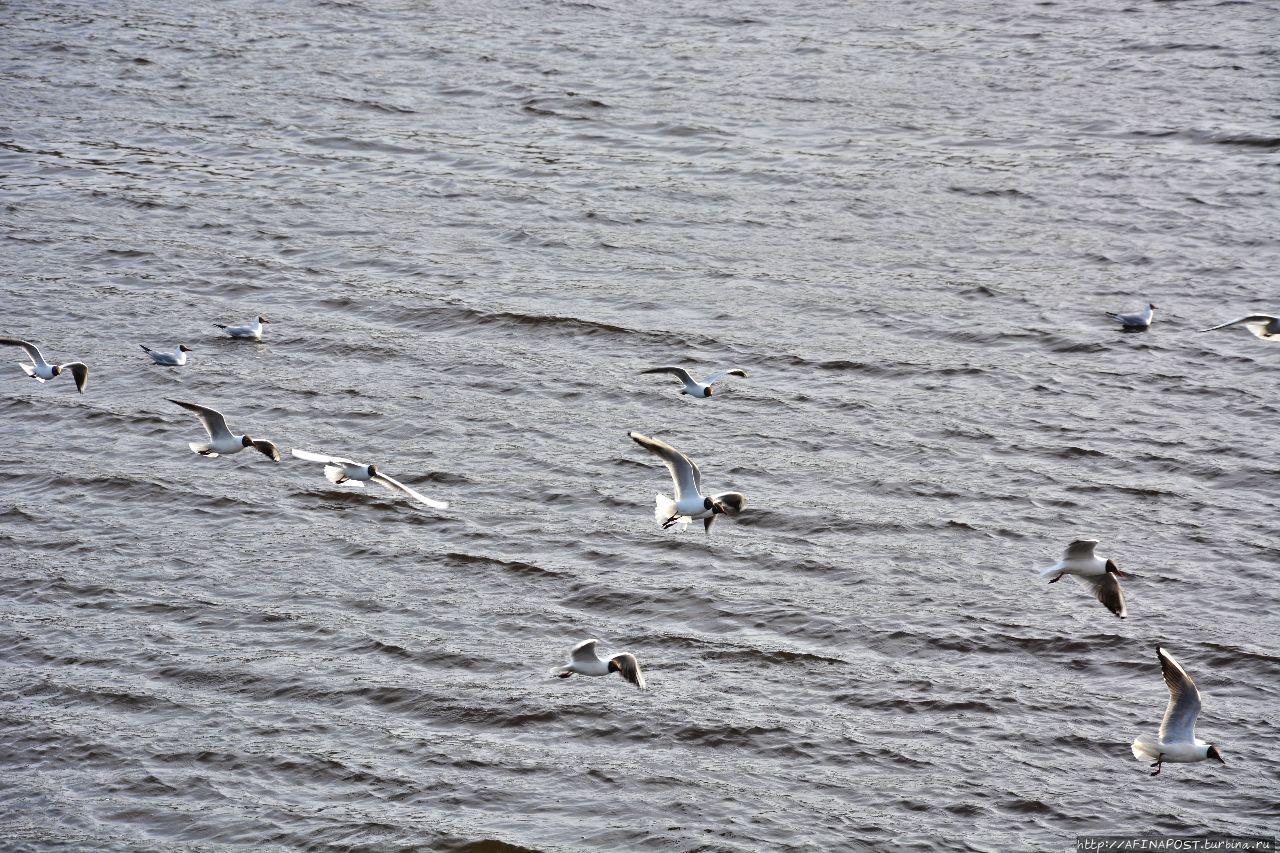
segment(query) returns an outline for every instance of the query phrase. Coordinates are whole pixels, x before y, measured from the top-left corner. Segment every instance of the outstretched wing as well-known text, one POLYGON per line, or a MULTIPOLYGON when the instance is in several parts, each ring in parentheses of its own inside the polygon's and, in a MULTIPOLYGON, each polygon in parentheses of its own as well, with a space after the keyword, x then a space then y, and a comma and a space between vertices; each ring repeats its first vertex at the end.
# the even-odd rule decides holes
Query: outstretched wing
POLYGON ((743 369, 733 368, 713 374, 702 380, 702 384, 710 385, 728 376, 734 376, 746 378, 747 374, 743 369))
POLYGON ((296 448, 292 448, 290 452, 294 457, 308 461, 319 462, 328 465, 340 466, 345 465, 356 465, 360 464, 351 460, 308 451, 296 448))
POLYGON ((1069 544, 1064 552, 1064 560, 1083 559, 1088 559, 1093 558, 1095 548, 1099 540, 1076 540, 1069 544))
POLYGON ((35 345, 23 340, 11 338, 0 338, 0 344, 7 345, 13 345, 22 347, 37 364, 44 362, 43 356, 35 345))
POLYGON ((168 401, 194 412, 202 423, 211 440, 216 440, 221 437, 228 438, 232 435, 228 427, 223 414, 213 409, 187 402, 170 399, 168 401))
POLYGON ((1266 326, 1275 321, 1277 319, 1269 315, 1250 315, 1232 321, 1204 329, 1198 331, 1204 332, 1216 330, 1230 326, 1240 324, 1266 326))
POLYGON ((570 658, 572 662, 586 663, 600 661, 596 652, 597 639, 587 639, 574 646, 570 653, 570 658))
POLYGON ((621 676, 627 681, 642 690, 646 688, 646 683, 635 656, 630 653, 621 653, 610 660, 616 665, 621 676))
POLYGON ((255 449, 267 456, 274 462, 281 462, 282 456, 277 446, 273 443, 267 440, 253 440, 251 442, 255 449))
POLYGON ((629 432, 628 436, 637 443, 662 459, 671 473, 675 490, 675 499, 678 503, 686 494, 700 494, 700 470, 688 457, 665 442, 634 432, 629 432))
POLYGON ((88 370, 88 366, 82 362, 71 362, 60 366, 71 370, 77 389, 80 393, 84 393, 84 390, 87 383, 88 370))
POLYGON ((448 509, 449 503, 432 499, 427 497, 398 481, 384 474, 378 473, 370 479, 387 488, 401 492, 426 505, 438 509, 448 509))
POLYGON ((671 366, 666 366, 641 370, 640 374, 654 374, 665 373, 674 375, 683 382, 687 384, 694 384, 694 381, 689 373, 683 368, 671 366))
POLYGON ((1122 590, 1115 575, 1109 572, 1099 576, 1086 576, 1074 575, 1080 582, 1089 586, 1094 597, 1105 606, 1115 615, 1121 618, 1127 618, 1127 611, 1122 590))
POLYGON ((1161 742, 1194 742, 1194 730, 1197 717, 1201 707, 1201 701, 1199 691, 1191 678, 1172 656, 1161 647, 1157 647, 1157 654, 1161 664, 1163 678, 1170 693, 1170 699, 1159 731, 1161 742))

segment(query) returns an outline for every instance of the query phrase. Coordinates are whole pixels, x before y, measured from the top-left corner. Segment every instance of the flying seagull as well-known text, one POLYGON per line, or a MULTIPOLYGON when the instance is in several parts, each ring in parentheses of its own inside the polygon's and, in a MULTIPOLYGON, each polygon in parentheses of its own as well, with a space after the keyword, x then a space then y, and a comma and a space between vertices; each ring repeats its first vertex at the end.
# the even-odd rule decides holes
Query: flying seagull
POLYGON ((694 380, 690 374, 683 368, 671 366, 666 366, 641 370, 640 374, 658 374, 663 373, 675 375, 685 385, 680 392, 697 398, 703 398, 712 396, 712 385, 728 376, 747 377, 747 373, 741 369, 735 368, 718 372, 707 377, 700 382, 694 380))
POLYGON ((252 439, 249 435, 234 435, 229 429, 223 414, 213 409, 187 402, 170 399, 169 401, 195 413, 203 425, 210 438, 208 443, 189 443, 190 450, 200 455, 211 457, 235 454, 247 447, 253 447, 276 462, 281 461, 281 454, 276 445, 269 441, 252 439))
POLYGON ((568 678, 574 673, 587 676, 604 676, 617 671, 622 678, 642 690, 646 689, 646 682, 634 655, 630 653, 620 653, 604 661, 596 654, 597 639, 588 639, 576 645, 570 652, 570 659, 559 670, 557 674, 559 678, 568 678))
POLYGON ((1148 304, 1145 308, 1133 313, 1123 313, 1105 312, 1112 318, 1120 323, 1127 330, 1145 330, 1150 326, 1153 319, 1153 312, 1158 307, 1153 304, 1148 304))
POLYGON ((428 506, 439 509, 446 509, 450 505, 446 502, 431 499, 398 481, 382 473, 375 465, 355 462, 344 458, 330 456, 295 448, 290 451, 294 457, 304 460, 323 463, 325 476, 331 482, 337 484, 349 482, 356 486, 363 487, 364 482, 372 481, 389 489, 400 492, 428 506))
POLYGON ((30 365, 20 362, 19 365, 28 376, 42 383, 58 376, 65 369, 70 370, 78 391, 83 394, 87 382, 88 366, 82 362, 72 362, 61 364, 51 364, 46 361, 37 347, 29 342, 13 338, 0 338, 0 344, 19 346, 24 348, 34 363, 30 365))
POLYGON ((1280 341, 1280 319, 1274 316, 1262 314, 1254 314, 1198 331, 1204 332, 1211 331, 1239 324, 1243 324, 1254 335, 1263 339, 1280 341))
POLYGON ((263 333, 263 325, 271 322, 264 317, 259 315, 253 324, 232 326, 214 323, 215 327, 225 330, 230 337, 240 339, 249 339, 261 341, 263 333))
POLYGON ((718 514, 737 516, 745 506, 747 498, 739 492, 729 492, 705 497, 700 490, 700 470, 692 460, 665 442, 630 431, 627 435, 638 444, 661 458, 671 473, 675 496, 674 500, 660 493, 656 497, 655 519, 665 529, 678 524, 682 530, 693 519, 704 519, 704 531, 709 532, 718 514))
POLYGON ((1040 571, 1041 578, 1049 578, 1049 583, 1056 583, 1064 575, 1072 575, 1089 587, 1096 598, 1118 617, 1125 619, 1127 612, 1122 591, 1116 578, 1128 576, 1119 570, 1114 561, 1096 556, 1093 552, 1098 540, 1076 540, 1066 548, 1061 561, 1040 571))
POLYGON ((1156 769, 1149 775, 1158 776, 1164 762, 1189 763, 1213 758, 1224 764, 1226 763, 1215 745, 1195 738, 1194 730, 1201 703, 1200 694, 1193 680, 1167 651, 1157 645, 1157 655, 1170 696, 1158 736, 1140 735, 1133 742, 1131 748, 1135 758, 1140 760, 1155 759, 1151 766, 1156 769))
POLYGON ((164 366, 182 366, 186 364, 188 360, 186 353, 193 351, 184 344, 180 344, 172 354, 155 351, 144 345, 140 345, 141 349, 148 354, 154 363, 164 366))

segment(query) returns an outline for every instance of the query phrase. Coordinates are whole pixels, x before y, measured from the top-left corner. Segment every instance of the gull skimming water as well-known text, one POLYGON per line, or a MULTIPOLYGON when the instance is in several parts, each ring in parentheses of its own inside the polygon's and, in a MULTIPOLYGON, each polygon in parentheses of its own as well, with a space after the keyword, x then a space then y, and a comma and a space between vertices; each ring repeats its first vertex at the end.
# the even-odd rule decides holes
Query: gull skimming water
POLYGON ((1196 739, 1194 731, 1197 717, 1201 707, 1200 694, 1193 680, 1168 652, 1158 645, 1157 655, 1161 665, 1162 674, 1170 695, 1158 736, 1140 735, 1133 741, 1131 748, 1135 758, 1141 760, 1154 759, 1152 776, 1159 775, 1163 762, 1188 763, 1201 761, 1212 758, 1226 764, 1215 745, 1196 739))
POLYGON ((712 397, 712 385, 728 376, 748 377, 744 370, 736 368, 723 371, 713 374, 700 381, 694 380, 690 374, 683 368, 670 366, 643 369, 640 374, 657 374, 662 373, 675 375, 684 385, 680 393, 699 398, 712 397))
POLYGON ((24 348, 33 361, 32 366, 21 362, 18 364, 28 376, 42 383, 58 376, 64 369, 70 371, 74 379, 78 392, 83 393, 87 382, 88 366, 82 362, 70 362, 62 364, 51 364, 46 361, 37 347, 26 341, 10 338, 0 338, 0 344, 19 346, 24 348))
POLYGON ((671 473, 675 495, 674 500, 660 493, 656 496, 655 519, 665 530, 676 524, 682 529, 693 519, 704 519, 704 529, 708 534, 718 514, 736 516, 745 507, 746 497, 740 493, 728 492, 705 497, 700 490, 701 475, 697 465, 685 455, 664 442, 635 432, 629 432, 628 436, 638 444, 661 458, 671 473))
POLYGON ((617 671, 623 679, 641 689, 646 689, 646 683, 635 656, 630 653, 620 653, 606 660, 601 659, 596 652, 597 639, 588 639, 575 646, 570 653, 570 658, 557 674, 561 678, 567 678, 574 674, 589 676, 604 676, 617 671))
POLYGON ((450 505, 446 502, 431 499, 398 481, 380 472, 375 465, 355 462, 344 458, 330 456, 295 448, 290 451, 294 457, 304 460, 323 463, 325 476, 332 483, 339 484, 350 482, 354 485, 362 487, 364 482, 372 481, 394 491, 398 491, 428 506, 439 509, 446 509, 450 505))
POLYGON ((199 455, 213 457, 238 453, 246 447, 253 447, 277 463, 281 460, 281 454, 276 445, 269 441, 252 439, 250 436, 233 434, 228 427, 224 415, 213 409, 187 402, 169 399, 169 401, 195 413, 200 420, 209 436, 210 441, 206 443, 189 443, 190 449, 199 455))
POLYGON ((1094 554, 1094 548, 1099 543, 1095 540, 1076 540, 1066 548, 1061 561, 1040 571, 1041 577, 1049 578, 1049 583, 1056 583, 1064 575, 1072 575, 1089 587, 1096 598, 1118 617, 1126 618, 1127 610, 1122 591, 1117 578, 1126 576, 1112 560, 1099 557, 1094 554))

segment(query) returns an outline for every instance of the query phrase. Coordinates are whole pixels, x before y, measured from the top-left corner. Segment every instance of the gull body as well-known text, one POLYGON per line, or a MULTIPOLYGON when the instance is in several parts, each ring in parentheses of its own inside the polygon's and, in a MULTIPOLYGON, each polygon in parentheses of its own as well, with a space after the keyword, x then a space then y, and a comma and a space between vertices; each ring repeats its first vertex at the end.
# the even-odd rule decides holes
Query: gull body
POLYGON ((263 326, 271 322, 264 317, 259 315, 252 324, 231 326, 214 323, 215 327, 225 330, 230 337, 240 339, 249 339, 261 341, 264 330, 263 326))
POLYGON ((1097 556, 1094 552, 1098 540, 1076 540, 1067 547, 1061 561, 1040 571, 1041 578, 1047 578, 1049 583, 1055 583, 1064 575, 1072 575, 1091 589, 1092 594, 1115 615, 1123 619, 1128 615, 1122 591, 1117 578, 1127 576, 1118 569, 1114 561, 1097 556))
POLYGON ((169 399, 169 401, 195 413, 209 435, 210 441, 205 443, 189 443, 190 450, 200 455, 211 457, 236 454, 247 447, 253 447, 276 462, 280 461, 281 455, 276 445, 267 440, 256 440, 247 435, 234 434, 230 430, 222 413, 210 408, 187 402, 169 399))
POLYGON ((1226 764, 1215 745, 1197 739, 1194 732, 1197 717, 1201 707, 1200 694, 1192 679, 1167 651, 1157 645, 1157 656, 1161 666, 1163 678, 1170 695, 1158 736, 1141 735, 1132 742, 1131 749, 1135 757, 1140 760, 1154 759, 1152 776, 1159 775, 1163 762, 1190 763, 1212 758, 1226 764))
POLYGON ((1150 326, 1153 319, 1153 313, 1157 306, 1149 303, 1145 308, 1133 313, 1121 313, 1105 312, 1112 318, 1122 324, 1125 329, 1132 330, 1139 330, 1146 329, 1150 326))
POLYGON ((679 393, 697 398, 703 398, 712 396, 712 385, 724 378, 731 375, 745 378, 747 374, 744 370, 736 368, 725 370, 711 375, 700 381, 695 380, 684 368, 670 366, 647 369, 639 372, 643 374, 655 374, 662 373, 674 375, 684 385, 679 393))
POLYGON ((42 383, 59 376, 63 370, 69 370, 73 376, 78 392, 83 393, 87 382, 88 366, 82 362, 70 362, 62 364, 52 364, 46 361, 39 350, 35 345, 23 340, 11 338, 0 338, 0 344, 19 346, 26 350, 33 363, 29 365, 20 361, 19 365, 28 376, 42 383))
POLYGON ((588 639, 578 644, 571 650, 569 659, 557 672, 558 677, 567 678, 574 674, 597 677, 617 672, 627 681, 642 690, 646 688, 646 682, 635 657, 630 653, 621 653, 613 656, 606 660, 599 657, 596 650, 598 639, 588 639))
POLYGON ((372 481, 394 491, 398 491, 428 506, 439 509, 446 509, 450 505, 446 502, 431 499, 398 481, 382 473, 376 465, 356 462, 351 460, 294 448, 290 451, 294 457, 308 461, 320 462, 325 465, 324 472, 327 479, 334 484, 350 482, 354 485, 362 487, 365 482, 372 481))
POLYGON ((660 493, 656 496, 655 515, 657 523, 666 529, 678 524, 681 530, 693 519, 703 519, 705 531, 709 533, 717 515, 724 514, 733 516, 739 514, 746 505, 746 497, 740 493, 730 492, 707 496, 700 492, 701 473, 696 464, 685 455, 665 442, 630 431, 627 435, 638 444, 661 458, 671 474, 675 495, 674 500, 660 493))
POLYGON ((1254 335, 1265 340, 1280 341, 1280 318, 1271 315, 1254 314, 1198 331, 1204 332, 1216 330, 1235 325, 1243 325, 1254 335))
POLYGON ((193 351, 184 344, 180 344, 172 354, 155 351, 144 345, 140 345, 142 350, 147 353, 154 363, 164 366, 182 366, 186 365, 188 360, 187 353, 193 351))

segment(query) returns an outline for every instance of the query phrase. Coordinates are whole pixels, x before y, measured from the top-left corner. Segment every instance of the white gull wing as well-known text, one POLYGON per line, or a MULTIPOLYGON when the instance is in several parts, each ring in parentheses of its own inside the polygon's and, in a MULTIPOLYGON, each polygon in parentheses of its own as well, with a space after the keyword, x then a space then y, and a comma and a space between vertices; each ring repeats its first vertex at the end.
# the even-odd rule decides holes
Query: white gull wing
POLYGON ((1244 317, 1198 331, 1203 332, 1216 330, 1243 323, 1256 337, 1269 337, 1280 333, 1280 318, 1263 314, 1257 314, 1244 317))
POLYGON ((1098 576, 1089 576, 1073 575, 1079 581, 1089 587, 1094 597, 1111 611, 1115 615, 1121 618, 1127 618, 1127 611, 1122 590, 1116 577, 1113 573, 1108 572, 1098 576))
POLYGON ((357 466, 361 464, 351 460, 339 457, 336 457, 295 448, 290 451, 294 457, 308 461, 318 462, 334 466, 350 465, 357 466))
POLYGON ((651 368, 640 371, 641 374, 653 374, 664 373, 671 374, 675 376, 687 385, 692 385, 696 384, 689 373, 683 368, 671 366, 651 368))
POLYGON ((601 663, 600 659, 597 654, 596 649, 598 639, 587 639, 574 646, 570 653, 570 662, 583 663, 601 663))
POLYGON ((1160 740, 1165 743, 1193 743, 1196 719, 1201 707, 1200 694, 1191 678, 1172 656, 1161 647, 1157 647, 1157 654, 1161 664, 1163 678, 1171 695, 1160 728, 1160 740))
POLYGON ((638 444, 661 458, 671 473, 675 490, 675 499, 678 504, 686 495, 700 494, 700 470, 688 457, 665 442, 630 431, 627 435, 638 444))
POLYGON ((195 413, 204 427, 211 440, 215 441, 221 438, 230 439, 234 437, 228 427, 223 414, 213 409, 187 402, 170 399, 169 401, 195 413))
POLYGON ((371 476, 372 480, 387 488, 401 492, 426 505, 438 509, 447 509, 449 505, 447 502, 435 500, 427 497, 394 479, 384 474, 378 473, 371 476))
POLYGON ((1076 540, 1069 544, 1064 552, 1063 560, 1084 559, 1090 559, 1094 558, 1094 549, 1098 543, 1098 540, 1076 540))
POLYGON ((35 345, 23 340, 11 338, 0 338, 0 344, 19 346, 24 349, 36 364, 48 364, 43 357, 40 351, 35 345))
POLYGON ((702 384, 706 385, 710 385, 723 379, 728 376, 734 376, 746 378, 747 374, 743 369, 733 368, 713 374, 702 380, 702 384))

